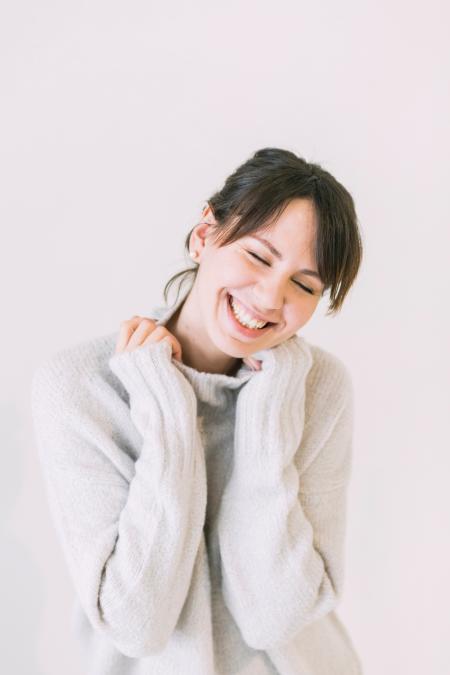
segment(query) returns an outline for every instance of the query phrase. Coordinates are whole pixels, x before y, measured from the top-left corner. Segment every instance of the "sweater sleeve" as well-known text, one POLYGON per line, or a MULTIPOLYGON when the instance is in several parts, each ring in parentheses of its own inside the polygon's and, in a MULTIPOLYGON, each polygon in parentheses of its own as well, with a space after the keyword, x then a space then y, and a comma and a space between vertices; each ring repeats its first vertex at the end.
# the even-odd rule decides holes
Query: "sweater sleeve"
POLYGON ((244 386, 237 400, 234 459, 232 472, 223 496, 218 523, 218 529, 222 566, 224 599, 247 644, 255 649, 275 650, 290 642, 304 627, 333 610, 339 601, 343 584, 346 488, 350 474, 352 423, 352 384, 345 366, 336 358, 328 375, 322 373, 318 405, 306 415, 305 383, 312 364, 311 348, 296 335, 295 339, 270 350, 264 350, 263 369, 244 386), (309 461, 301 476, 299 458, 304 451, 308 453, 309 461))
POLYGON ((32 413, 38 449, 51 511, 77 595, 91 623, 126 656, 142 657, 163 649, 175 628, 188 593, 194 565, 201 541, 206 507, 206 476, 203 450, 196 422, 196 396, 188 381, 171 362, 171 346, 160 341, 117 354, 108 359, 109 368, 123 384, 111 386, 115 375, 105 378, 90 368, 80 366, 79 360, 53 357, 35 371, 32 382, 32 413), (122 385, 129 394, 129 402, 117 392, 122 385), (137 459, 133 456, 133 446, 137 448, 137 459))

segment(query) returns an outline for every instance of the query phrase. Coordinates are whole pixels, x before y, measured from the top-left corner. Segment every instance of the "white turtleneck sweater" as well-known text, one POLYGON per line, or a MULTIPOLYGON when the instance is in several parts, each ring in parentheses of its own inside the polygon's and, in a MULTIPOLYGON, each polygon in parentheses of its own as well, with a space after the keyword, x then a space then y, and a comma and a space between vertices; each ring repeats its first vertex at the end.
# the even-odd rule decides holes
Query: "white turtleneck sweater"
MULTIPOLYGON (((253 371, 243 362, 235 376, 201 372, 173 359, 168 342, 148 344, 129 352, 114 354, 118 331, 61 350, 39 365, 33 374, 31 402, 36 439, 50 510, 75 590, 74 629, 86 656, 86 675, 362 675, 361 660, 335 610, 343 593, 345 545, 346 495, 351 472, 353 417, 353 389, 348 370, 340 359, 296 334, 280 345, 252 354, 263 362, 261 371, 253 371)), ((164 325, 186 298, 182 295, 172 307, 155 307, 150 315, 164 325)))

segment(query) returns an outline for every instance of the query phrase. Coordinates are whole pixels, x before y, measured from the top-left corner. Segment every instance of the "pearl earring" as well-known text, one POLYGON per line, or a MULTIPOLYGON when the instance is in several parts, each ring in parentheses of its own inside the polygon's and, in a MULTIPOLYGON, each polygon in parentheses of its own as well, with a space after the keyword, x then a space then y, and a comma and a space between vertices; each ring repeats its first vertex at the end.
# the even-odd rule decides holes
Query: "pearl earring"
POLYGON ((198 252, 194 250, 190 252, 191 257, 193 258, 197 258, 199 254, 198 253, 198 252))

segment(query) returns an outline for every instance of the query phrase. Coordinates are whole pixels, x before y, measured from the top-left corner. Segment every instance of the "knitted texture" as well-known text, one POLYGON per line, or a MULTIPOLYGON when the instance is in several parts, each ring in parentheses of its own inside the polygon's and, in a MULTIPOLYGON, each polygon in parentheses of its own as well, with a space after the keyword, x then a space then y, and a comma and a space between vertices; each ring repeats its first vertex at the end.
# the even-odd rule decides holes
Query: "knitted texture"
MULTIPOLYGON (((66 348, 50 357, 33 372, 31 403, 37 446, 51 514, 74 587, 74 631, 84 647, 88 675, 362 675, 361 663, 348 634, 335 611, 343 592, 346 507, 346 495, 351 473, 353 418, 353 389, 348 370, 337 357, 295 335, 280 345, 252 354, 263 363, 258 372, 243 363, 235 376, 200 372, 173 359, 168 342, 150 343, 129 352, 114 354, 117 332, 66 348)), ((157 306, 150 314, 163 326, 183 302, 183 297, 170 308, 157 306)))

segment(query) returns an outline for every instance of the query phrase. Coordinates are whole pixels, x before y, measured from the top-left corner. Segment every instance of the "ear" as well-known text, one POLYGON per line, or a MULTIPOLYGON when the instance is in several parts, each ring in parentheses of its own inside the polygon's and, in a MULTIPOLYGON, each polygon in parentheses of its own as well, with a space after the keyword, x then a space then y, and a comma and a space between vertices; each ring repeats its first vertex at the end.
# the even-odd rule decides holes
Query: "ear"
POLYGON ((196 250, 200 255, 206 244, 207 238, 212 234, 213 228, 217 221, 215 219, 211 208, 207 202, 202 211, 200 222, 193 228, 190 239, 190 250, 196 250))

